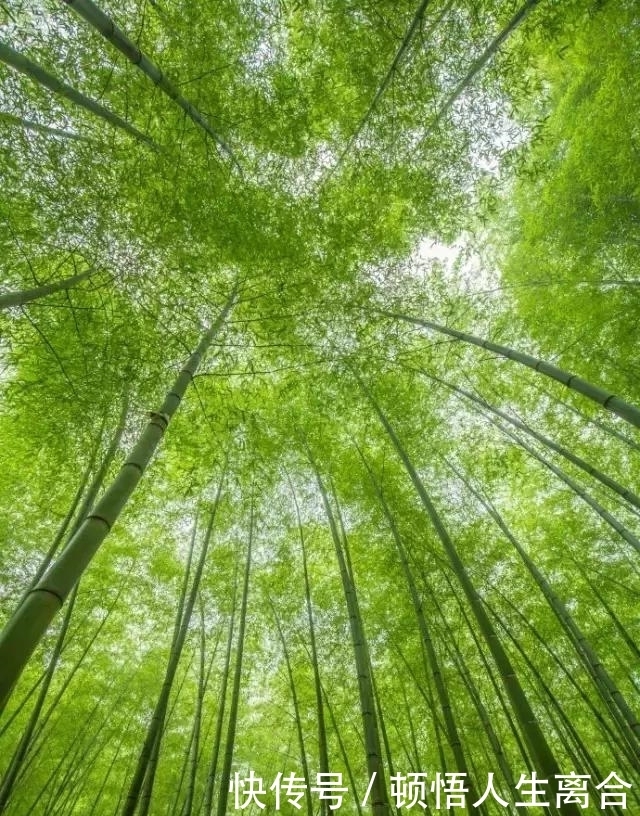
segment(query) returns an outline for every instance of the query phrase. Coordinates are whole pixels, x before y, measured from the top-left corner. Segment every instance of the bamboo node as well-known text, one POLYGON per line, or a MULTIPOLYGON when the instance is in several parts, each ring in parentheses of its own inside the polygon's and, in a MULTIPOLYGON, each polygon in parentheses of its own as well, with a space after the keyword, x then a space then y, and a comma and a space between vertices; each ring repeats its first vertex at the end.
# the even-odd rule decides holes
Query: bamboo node
POLYGON ((29 595, 33 594, 37 592, 42 592, 47 593, 55 597, 59 602, 61 608, 64 603, 64 599, 59 593, 54 590, 44 587, 36 587, 28 593, 29 595))
POLYGON ((103 522, 106 526, 108 531, 110 531, 112 526, 109 520, 103 516, 96 513, 92 513, 87 516, 87 520, 91 519, 95 519, 103 522))

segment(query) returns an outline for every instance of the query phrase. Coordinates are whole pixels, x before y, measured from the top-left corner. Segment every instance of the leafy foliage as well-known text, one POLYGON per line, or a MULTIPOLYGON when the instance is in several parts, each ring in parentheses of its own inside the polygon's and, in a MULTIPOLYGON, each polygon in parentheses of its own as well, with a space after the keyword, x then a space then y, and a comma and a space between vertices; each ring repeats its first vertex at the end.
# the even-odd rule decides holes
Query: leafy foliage
MULTIPOLYGON (((640 478, 638 429, 541 373, 396 315, 432 321, 543 358, 637 405, 639 401, 635 335, 638 322, 638 10, 634 2, 318 2, 133 0, 99 7, 169 79, 230 148, 231 154, 68 4, 17 2, 1 6, 3 42, 145 135, 146 142, 43 86, 36 76, 0 61, 0 236, 6 292, 22 292, 93 271, 74 285, 0 311, 0 583, 3 624, 10 624, 45 559, 65 551, 92 481, 100 496, 114 483, 148 423, 165 423, 157 407, 235 287, 238 297, 200 364, 147 472, 81 579, 67 633, 57 639, 64 612, 52 623, 8 698, 0 726, 0 810, 15 814, 122 814, 176 640, 171 636, 181 611, 185 637, 136 813, 188 815, 233 809, 223 768, 268 779, 309 768, 311 786, 324 761, 351 787, 342 807, 355 813, 367 788, 373 747, 385 775, 458 770, 463 755, 479 797, 489 771, 511 804, 520 774, 540 770, 522 710, 508 691, 516 676, 559 772, 589 774, 598 783, 613 769, 629 782, 628 809, 640 803, 638 702, 638 507, 576 464, 575 456, 636 494, 640 478), (210 547, 190 615, 182 587, 193 586, 203 535, 221 484, 210 547), (53 660, 56 668, 23 757, 18 748, 53 660), (113 460, 98 477, 126 397, 126 423, 113 460), (252 543, 243 643, 238 635, 249 539, 252 543), (234 665, 241 649, 243 656, 234 727, 234 665), (511 675, 496 660, 496 642, 514 667, 511 675), (492 407, 517 421, 507 427, 492 407)), ((373 802, 374 816, 398 809, 391 800, 373 802)), ((591 811, 599 810, 599 792, 590 786, 591 811)), ((274 791, 268 791, 265 812, 275 812, 274 791)), ((309 814, 329 810, 315 798, 309 814)))

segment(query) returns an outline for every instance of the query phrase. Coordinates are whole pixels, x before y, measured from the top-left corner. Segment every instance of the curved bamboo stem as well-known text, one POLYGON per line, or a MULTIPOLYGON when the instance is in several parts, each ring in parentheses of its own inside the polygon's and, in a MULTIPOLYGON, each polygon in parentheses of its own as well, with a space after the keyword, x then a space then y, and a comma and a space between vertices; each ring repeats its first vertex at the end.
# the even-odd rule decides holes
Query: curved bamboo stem
POLYGON ((199 366, 204 355, 224 322, 236 299, 237 285, 232 291, 223 309, 179 374, 159 410, 153 414, 119 473, 58 558, 51 566, 8 623, 0 636, 0 711, 29 658, 67 597, 88 566, 134 492, 199 366))
POLYGON ((587 397, 631 424, 640 428, 640 409, 613 394, 591 383, 552 364, 506 346, 500 345, 471 334, 459 331, 437 323, 399 313, 382 310, 380 313, 388 317, 403 320, 485 349, 519 363, 559 382, 571 389, 587 397))
POLYGON ((113 126, 125 131, 135 139, 148 147, 157 150, 158 146, 147 136, 123 119, 95 101, 55 77, 39 65, 15 50, 5 43, 0 43, 0 61, 25 74, 33 80, 104 120, 113 126))
POLYGON ((122 30, 118 28, 112 19, 90 0, 63 0, 123 54, 129 61, 140 69, 157 87, 183 110, 191 120, 201 127, 232 160, 239 169, 239 164, 233 152, 226 142, 211 126, 204 116, 184 97, 180 93, 178 89, 165 75, 137 46, 122 30))

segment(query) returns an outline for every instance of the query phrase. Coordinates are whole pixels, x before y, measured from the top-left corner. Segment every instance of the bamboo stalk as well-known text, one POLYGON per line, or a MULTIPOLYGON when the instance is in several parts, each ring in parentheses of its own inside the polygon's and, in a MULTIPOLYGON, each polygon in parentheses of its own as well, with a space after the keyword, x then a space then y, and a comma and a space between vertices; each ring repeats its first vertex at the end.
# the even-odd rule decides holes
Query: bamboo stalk
POLYGON ((10 692, 51 621, 63 605, 65 600, 89 564, 134 492, 200 364, 203 357, 226 318, 236 299, 238 287, 234 287, 223 309, 179 374, 159 410, 153 414, 119 473, 63 551, 7 624, 0 637, 0 711, 3 709, 10 692))
POLYGON ((250 512, 248 541, 244 575, 235 664, 226 741, 217 802, 217 816, 226 816, 229 786, 235 741, 240 694, 248 598, 254 528, 254 504, 252 495, 250 512))
POLYGON ((60 291, 66 291, 75 287, 81 282, 95 274, 96 270, 91 268, 83 272, 58 281, 25 290, 0 294, 0 309, 3 309, 15 306, 21 306, 29 302, 60 291))
POLYGON ((371 805, 373 816, 385 816, 390 812, 384 781, 384 770, 371 676, 371 661, 346 545, 346 539, 342 540, 333 514, 326 489, 316 463, 308 447, 308 453, 315 475, 333 540, 341 577, 349 621, 358 684, 368 772, 373 781, 371 793, 371 805))
POLYGON ((511 416, 482 398, 465 389, 448 382, 437 376, 421 371, 422 374, 430 379, 443 385, 450 390, 498 416, 543 444, 544 446, 557 453, 607 487, 637 509, 640 509, 640 497, 635 493, 621 484, 568 449, 533 428, 521 420, 511 416))
MULTIPOLYGON (((353 372, 378 417, 404 466, 447 555, 452 568, 466 596, 481 632, 499 670, 506 691, 530 752, 539 770, 551 779, 560 774, 560 767, 543 732, 508 656, 501 643, 497 633, 484 608, 480 597, 462 561, 458 552, 409 456, 385 414, 371 392, 358 375, 353 372)), ((564 811, 572 816, 578 816, 578 808, 571 804, 565 804, 564 811)))
POLYGON ((158 88, 181 108, 191 120, 201 127, 232 160, 239 169, 239 164, 232 150, 221 136, 214 130, 206 119, 186 98, 182 96, 178 89, 165 75, 138 47, 122 30, 118 28, 112 19, 90 0, 63 0, 123 54, 131 63, 139 68, 158 88))
POLYGON ((587 397, 631 424, 640 427, 640 409, 613 394, 591 383, 552 364, 506 346, 500 345, 471 334, 459 331, 440 324, 400 313, 381 311, 382 315, 418 325, 485 349, 519 363, 559 382, 571 389, 587 397))
POLYGON ((15 50, 5 43, 0 43, 0 61, 23 73, 36 82, 104 120, 113 126, 125 131, 139 142, 155 150, 159 149, 154 141, 123 119, 95 101, 55 77, 39 65, 15 50))

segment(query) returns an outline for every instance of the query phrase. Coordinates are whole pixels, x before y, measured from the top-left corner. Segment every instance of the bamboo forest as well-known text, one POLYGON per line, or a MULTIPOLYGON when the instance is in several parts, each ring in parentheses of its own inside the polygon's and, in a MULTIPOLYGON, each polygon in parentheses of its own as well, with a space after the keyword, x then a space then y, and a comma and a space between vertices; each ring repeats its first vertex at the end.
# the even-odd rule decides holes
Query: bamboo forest
POLYGON ((640 7, 631 0, 0 0, 0 813, 15 816, 400 815, 404 812, 576 816, 581 813, 640 814, 640 7))

